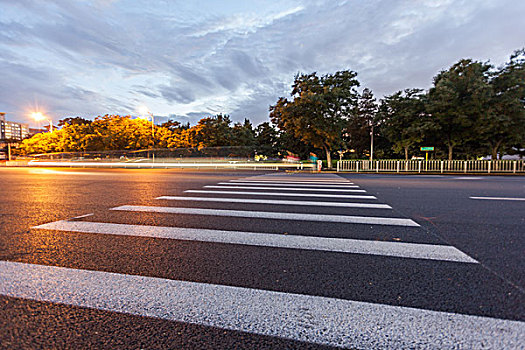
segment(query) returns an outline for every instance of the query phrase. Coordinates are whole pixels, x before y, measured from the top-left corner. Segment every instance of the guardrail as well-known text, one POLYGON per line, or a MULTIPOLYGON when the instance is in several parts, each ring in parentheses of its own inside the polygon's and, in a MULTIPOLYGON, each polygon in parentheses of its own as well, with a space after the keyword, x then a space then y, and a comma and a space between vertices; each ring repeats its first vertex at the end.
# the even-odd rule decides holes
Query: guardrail
POLYGON ((525 160, 431 160, 427 161, 421 160, 411 160, 407 161, 401 160, 343 160, 337 162, 337 172, 394 172, 398 173, 402 172, 433 173, 501 173, 525 173, 525 160))
POLYGON ((277 170, 282 169, 305 170, 317 170, 317 166, 311 163, 265 162, 246 162, 238 161, 216 162, 191 162, 187 161, 183 162, 111 162, 93 161, 89 162, 75 161, 45 161, 31 160, 29 161, 16 161, 6 162, 6 166, 35 167, 59 167, 82 168, 135 168, 140 169, 157 168, 161 169, 174 168, 214 169, 235 169, 258 170, 277 170))

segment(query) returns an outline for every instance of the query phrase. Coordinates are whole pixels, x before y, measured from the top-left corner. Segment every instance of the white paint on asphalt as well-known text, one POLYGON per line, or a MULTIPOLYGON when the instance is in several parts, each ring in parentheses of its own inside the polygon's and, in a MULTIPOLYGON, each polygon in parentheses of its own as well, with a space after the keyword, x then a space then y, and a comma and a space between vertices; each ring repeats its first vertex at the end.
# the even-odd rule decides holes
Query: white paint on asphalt
MULTIPOLYGON (((245 189, 268 190, 291 191, 304 191, 327 192, 337 192, 360 193, 364 193, 367 191, 360 189, 336 189, 314 188, 308 188, 286 187, 272 187, 240 186, 232 185, 226 182, 226 185, 207 185, 202 187, 207 188, 232 189, 245 189), (230 185, 232 186, 225 186, 230 185)), ((287 186, 284 184, 280 185, 268 185, 271 186, 287 186)))
POLYGON ((86 233, 120 235, 197 241, 272 247, 349 253, 436 260, 470 263, 478 262, 452 246, 363 240, 306 236, 218 230, 187 228, 150 226, 94 222, 76 221, 58 221, 33 227, 33 229, 40 229, 86 233))
POLYGON ((234 179, 228 181, 269 181, 273 182, 277 181, 290 182, 313 183, 335 183, 337 184, 342 183, 344 184, 353 183, 347 180, 325 179, 315 179, 293 178, 285 178, 274 177, 256 178, 250 177, 252 178, 234 179))
POLYGON ((428 349, 458 348, 473 349, 520 349, 525 342, 525 322, 357 301, 324 297, 247 288, 88 270, 84 270, 7 261, 0 261, 0 294, 9 297, 55 303, 194 324, 333 346, 368 349, 386 348, 391 349, 423 348, 428 349))
POLYGON ((183 192, 190 193, 215 194, 223 194, 246 195, 251 195, 274 196, 280 196, 303 197, 308 197, 331 198, 357 199, 378 199, 374 196, 368 195, 347 195, 327 194, 295 193, 268 192, 256 192, 234 191, 198 190, 187 190, 183 192))
POLYGON ((525 198, 513 197, 469 197, 470 199, 481 200, 495 200, 512 201, 525 201, 525 198))
POLYGON ((467 176, 463 177, 455 177, 452 179, 461 180, 480 180, 484 178, 480 177, 474 177, 467 176))
POLYGON ((343 207, 354 208, 377 209, 392 209, 392 207, 386 204, 357 203, 343 202, 328 202, 312 201, 278 200, 256 199, 233 198, 203 197, 166 196, 160 196, 155 199, 162 200, 189 201, 212 202, 234 203, 257 204, 282 205, 305 206, 343 207))
POLYGON ((273 182, 252 182, 246 181, 248 182, 219 182, 218 185, 236 185, 259 186, 288 186, 300 188, 301 187, 326 187, 331 188, 335 187, 346 188, 357 188, 360 186, 347 184, 336 185, 332 184, 331 185, 319 184, 299 184, 279 182, 271 183, 273 182))
POLYGON ((358 187, 351 182, 337 182, 339 183, 331 182, 323 183, 315 182, 293 181, 268 180, 230 180, 229 183, 250 183, 250 184, 254 183, 265 184, 269 183, 286 184, 310 186, 327 186, 331 187, 335 186, 346 187, 358 187))
POLYGON ((81 215, 74 217, 70 218, 73 219, 79 219, 87 217, 92 216, 95 214, 93 213, 89 213, 87 214, 81 215))
POLYGON ((171 214, 178 214, 201 215, 217 216, 238 217, 268 219, 291 220, 310 221, 331 222, 355 224, 388 225, 402 226, 419 227, 420 225, 410 219, 400 218, 377 217, 359 216, 333 215, 316 214, 294 213, 269 212, 263 211, 249 211, 193 208, 146 206, 124 205, 109 209, 111 210, 124 211, 151 212, 171 214))

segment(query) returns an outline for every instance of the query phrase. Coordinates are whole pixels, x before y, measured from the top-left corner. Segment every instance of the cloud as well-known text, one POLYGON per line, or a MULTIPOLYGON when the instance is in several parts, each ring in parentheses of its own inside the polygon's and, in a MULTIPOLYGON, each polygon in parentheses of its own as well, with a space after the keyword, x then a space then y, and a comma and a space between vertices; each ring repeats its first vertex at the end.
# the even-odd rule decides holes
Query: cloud
POLYGON ((203 116, 218 113, 230 114, 235 121, 250 117, 255 125, 268 119, 268 106, 289 92, 294 75, 298 72, 318 72, 322 74, 344 69, 356 70, 362 85, 370 87, 378 97, 409 87, 428 88, 434 75, 464 56, 500 64, 516 49, 524 45, 525 24, 520 15, 525 12, 525 2, 514 0, 409 0, 337 1, 333 0, 289 1, 266 0, 219 2, 200 0, 188 2, 160 2, 153 6, 146 0, 135 1, 101 0, 82 1, 56 0, 46 2, 26 0, 12 1, 0 0, 0 68, 3 74, 0 84, 0 109, 9 112, 8 118, 24 121, 27 105, 43 105, 57 119, 71 115, 94 116, 107 113, 132 113, 138 105, 145 104, 157 115, 184 116, 193 123, 203 116))

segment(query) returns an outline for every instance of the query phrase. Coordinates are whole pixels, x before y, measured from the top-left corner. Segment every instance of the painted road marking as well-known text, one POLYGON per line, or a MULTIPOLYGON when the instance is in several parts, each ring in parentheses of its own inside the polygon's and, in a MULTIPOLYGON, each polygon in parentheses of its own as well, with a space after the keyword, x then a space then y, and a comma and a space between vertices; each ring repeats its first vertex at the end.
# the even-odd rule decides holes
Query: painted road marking
POLYGON ((291 235, 203 229, 135 225, 78 221, 58 221, 33 227, 33 229, 40 229, 88 233, 146 237, 223 243, 259 246, 337 252, 386 256, 472 263, 479 263, 453 246, 437 245, 363 240, 291 235))
POLYGON ((350 182, 342 182, 336 183, 332 182, 326 183, 311 182, 293 181, 268 180, 230 180, 229 183, 258 183, 262 184, 271 183, 284 184, 282 183, 295 185, 314 186, 331 186, 352 187, 358 187, 350 182))
POLYGON ((111 210, 126 211, 149 212, 177 214, 203 215, 236 217, 255 218, 288 220, 315 221, 360 224, 366 224, 389 225, 402 226, 419 227, 420 225, 410 219, 400 218, 374 217, 337 215, 312 214, 296 213, 267 212, 263 211, 247 211, 233 210, 211 209, 173 207, 144 206, 125 205, 109 209, 111 210))
POLYGON ((162 200, 189 201, 214 202, 236 203, 257 204, 283 205, 304 206, 313 206, 336 207, 358 208, 375 209, 392 209, 392 207, 386 204, 355 203, 343 202, 330 202, 308 201, 277 200, 257 199, 232 198, 204 197, 195 197, 173 196, 160 196, 155 199, 162 200))
POLYGON ((480 180, 484 178, 480 177, 471 177, 465 176, 467 177, 455 177, 452 179, 461 180, 480 180))
POLYGON ((267 177, 263 178, 259 177, 249 177, 251 178, 235 179, 229 181, 274 181, 272 182, 279 181, 305 182, 312 183, 351 183, 351 182, 347 180, 327 179, 315 179, 293 178, 288 178, 282 177, 284 178, 274 177, 267 177))
POLYGON ((0 294, 11 297, 55 303, 195 324, 251 333, 293 339, 305 342, 352 348, 455 348, 459 346, 470 349, 492 348, 505 349, 519 349, 525 342, 525 322, 428 310, 333 298, 238 287, 115 273, 4 261, 0 261, 0 294))
POLYGON ((331 188, 335 187, 346 188, 357 188, 360 186, 354 185, 342 185, 308 184, 299 184, 279 182, 272 183, 270 182, 219 182, 218 185, 237 185, 260 186, 284 186, 301 187, 320 187, 325 188, 323 187, 331 188))
POLYGON ((366 195, 343 195, 329 194, 293 193, 269 192, 257 192, 235 191, 219 191, 197 190, 187 190, 183 192, 192 193, 215 194, 226 194, 249 195, 277 196, 307 197, 333 198, 358 199, 378 199, 374 196, 366 195))
POLYGON ((470 199, 483 200, 495 200, 512 201, 525 201, 525 198, 511 197, 469 197, 470 199))
MULTIPOLYGON (((244 186, 239 186, 233 185, 229 183, 224 184, 226 185, 207 185, 203 188, 208 188, 231 189, 247 189, 268 190, 291 191, 304 191, 327 192, 345 192, 360 193, 364 193, 367 191, 360 189, 331 189, 313 188, 281 187, 266 187, 244 186), (230 185, 232 186, 225 186, 230 185)), ((285 183, 279 186, 286 186, 285 183)), ((278 186, 280 185, 269 185, 272 186, 278 186)))

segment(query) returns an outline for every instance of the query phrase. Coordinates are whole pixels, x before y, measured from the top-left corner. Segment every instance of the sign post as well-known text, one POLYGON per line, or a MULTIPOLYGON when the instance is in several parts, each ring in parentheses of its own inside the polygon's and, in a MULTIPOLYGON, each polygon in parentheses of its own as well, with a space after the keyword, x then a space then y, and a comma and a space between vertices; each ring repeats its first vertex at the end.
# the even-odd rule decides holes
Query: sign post
POLYGON ((425 151, 426 152, 426 156, 425 158, 427 162, 428 160, 428 152, 430 151, 434 151, 434 147, 432 146, 428 146, 426 147, 420 147, 421 152, 422 151, 425 151))

